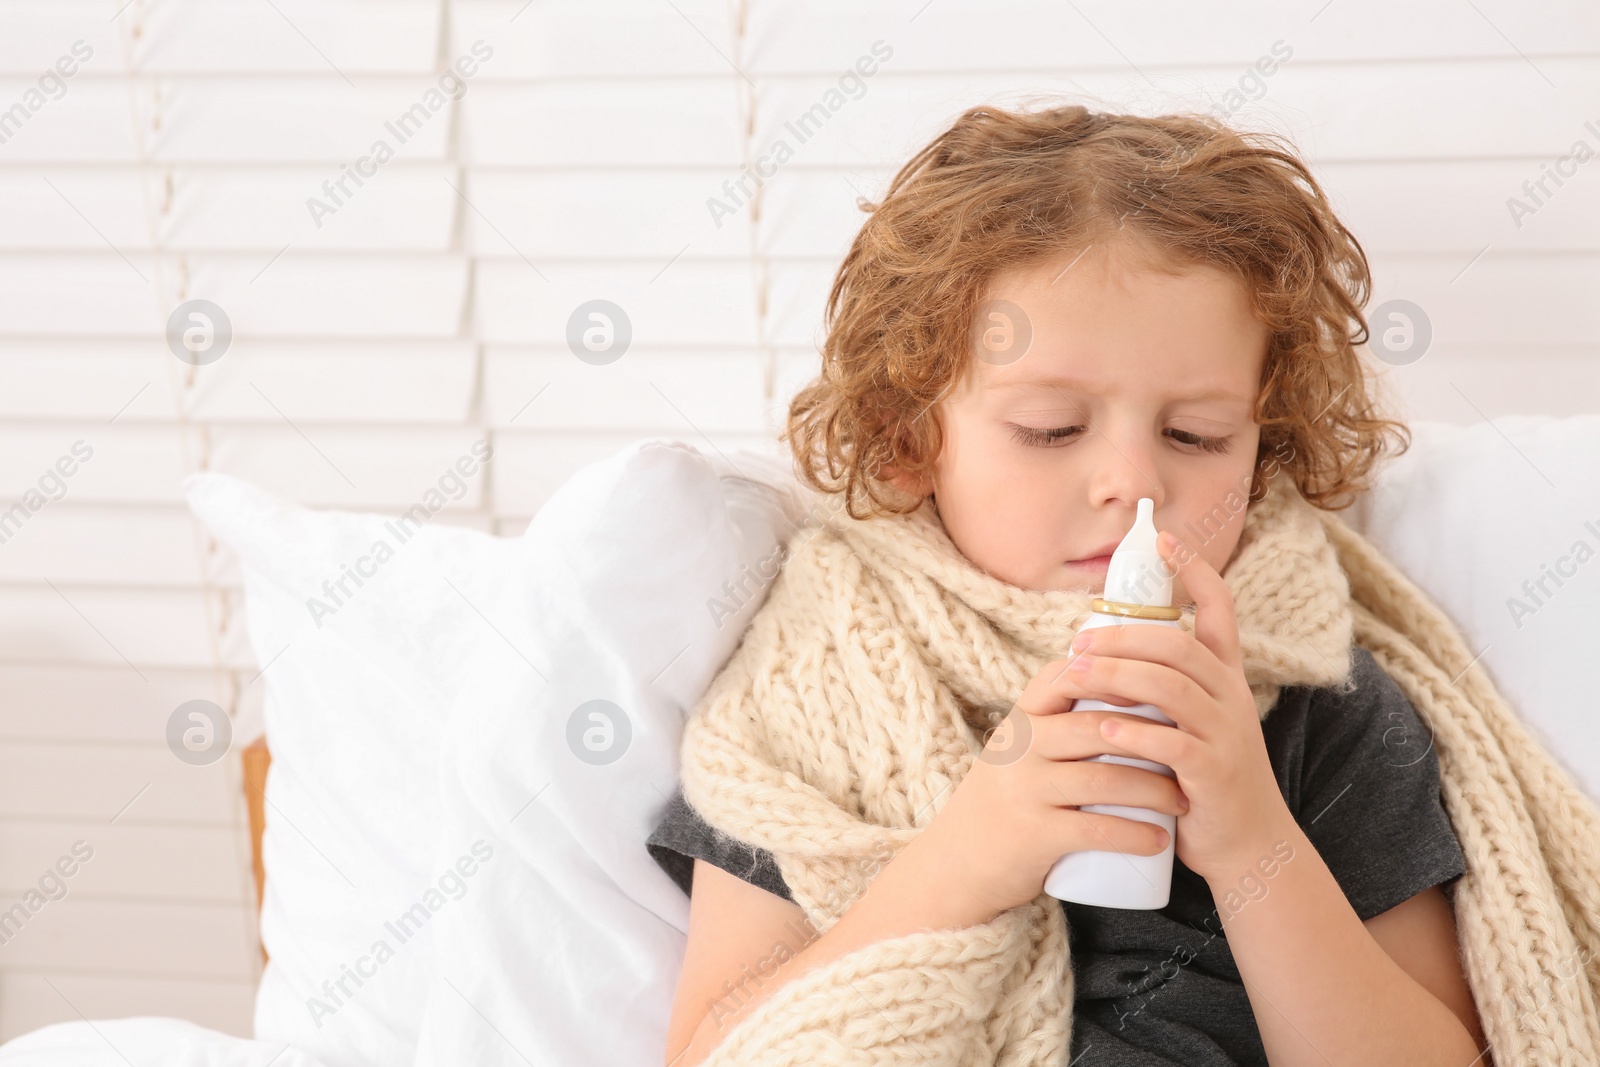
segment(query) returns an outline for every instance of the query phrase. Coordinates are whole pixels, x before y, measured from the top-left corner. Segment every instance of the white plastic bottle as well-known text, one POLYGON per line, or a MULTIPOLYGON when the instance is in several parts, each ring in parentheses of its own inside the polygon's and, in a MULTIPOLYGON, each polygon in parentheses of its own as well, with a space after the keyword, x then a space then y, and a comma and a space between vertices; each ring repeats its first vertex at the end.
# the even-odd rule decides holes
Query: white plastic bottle
MULTIPOLYGON (((1176 816, 1145 809, 1113 804, 1081 804, 1081 811, 1108 814, 1160 825, 1168 832, 1168 842, 1163 852, 1150 856, 1101 850, 1070 852, 1053 865, 1044 883, 1045 892, 1056 898, 1082 904, 1129 909, 1160 909, 1169 903, 1176 834, 1176 816)), ((1178 627, 1181 611, 1172 606, 1172 570, 1156 548, 1157 531, 1153 522, 1153 498, 1140 498, 1132 526, 1111 556, 1102 596, 1091 601, 1093 613, 1080 629, 1136 624, 1178 627)), ((1078 699, 1070 711, 1106 710, 1137 715, 1168 725, 1176 725, 1155 706, 1147 704, 1123 707, 1096 700, 1078 699)), ((1142 759, 1105 754, 1090 759, 1133 766, 1175 777, 1169 766, 1142 759)))

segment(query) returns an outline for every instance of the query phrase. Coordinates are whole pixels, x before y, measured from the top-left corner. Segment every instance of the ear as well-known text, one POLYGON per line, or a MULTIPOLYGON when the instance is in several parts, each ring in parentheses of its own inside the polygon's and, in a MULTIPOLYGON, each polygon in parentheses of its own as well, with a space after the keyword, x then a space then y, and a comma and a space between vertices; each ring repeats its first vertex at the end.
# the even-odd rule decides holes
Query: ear
POLYGON ((895 465, 890 464, 884 466, 879 473, 879 479, 893 486, 902 492, 914 497, 925 498, 933 492, 931 480, 926 473, 918 476, 914 476, 895 465))

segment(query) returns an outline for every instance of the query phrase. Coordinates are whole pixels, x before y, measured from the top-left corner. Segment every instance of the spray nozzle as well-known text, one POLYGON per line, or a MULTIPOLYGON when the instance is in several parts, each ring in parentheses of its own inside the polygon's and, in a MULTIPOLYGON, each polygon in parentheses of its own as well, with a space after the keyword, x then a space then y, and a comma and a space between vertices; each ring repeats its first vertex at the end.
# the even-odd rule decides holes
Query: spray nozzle
POLYGON ((1140 605, 1170 607, 1172 603, 1172 569, 1157 549, 1156 540, 1158 533, 1153 521, 1153 498, 1139 498, 1135 519, 1130 528, 1111 556, 1102 597, 1106 600, 1140 605))

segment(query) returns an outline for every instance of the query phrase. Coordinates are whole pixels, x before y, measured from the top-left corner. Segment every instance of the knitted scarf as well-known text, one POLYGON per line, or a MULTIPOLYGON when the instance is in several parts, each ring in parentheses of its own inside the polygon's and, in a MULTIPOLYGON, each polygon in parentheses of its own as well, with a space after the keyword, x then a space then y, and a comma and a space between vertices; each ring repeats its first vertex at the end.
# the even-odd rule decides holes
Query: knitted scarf
MULTIPOLYGON (((947 537, 931 499, 910 515, 852 520, 834 496, 818 496, 817 516, 788 540, 784 565, 739 644, 691 715, 680 747, 684 796, 716 830, 770 851, 796 901, 822 933, 865 891, 873 876, 937 814, 981 750, 984 715, 1009 708, 1034 674, 1067 651, 1089 611, 1090 592, 1023 590, 974 567, 947 537)), ((1263 719, 1284 685, 1337 685, 1350 677, 1352 642, 1366 648, 1407 694, 1431 732, 1440 767, 1443 800, 1467 860, 1453 897, 1464 969, 1498 1067, 1600 1063, 1600 812, 1531 736, 1439 608, 1339 516, 1312 507, 1285 477, 1247 512, 1237 550, 1222 574, 1236 602, 1244 670, 1263 719)), ((817 1065, 1067 1065, 1074 989, 1064 910, 1044 893, 982 925, 895 937, 864 946, 787 981, 728 1032, 706 1061, 707 1067, 817 1065)), ((1194 633, 1192 607, 1180 624, 1194 633)))

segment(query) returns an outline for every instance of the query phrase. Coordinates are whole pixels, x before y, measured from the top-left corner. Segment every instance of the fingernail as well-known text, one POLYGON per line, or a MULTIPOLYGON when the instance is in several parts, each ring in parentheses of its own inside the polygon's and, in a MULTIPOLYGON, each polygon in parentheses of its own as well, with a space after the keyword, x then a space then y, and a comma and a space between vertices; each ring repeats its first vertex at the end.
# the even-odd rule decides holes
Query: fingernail
POLYGON ((1101 731, 1104 737, 1113 737, 1121 730, 1121 724, 1115 720, 1107 720, 1102 723, 1101 731))
POLYGON ((1073 640, 1072 647, 1077 650, 1086 650, 1093 644, 1093 635, 1089 632, 1079 633, 1073 640))
POLYGON ((1093 657, 1087 654, 1079 654, 1069 666, 1068 670, 1079 671, 1087 670, 1093 657))

